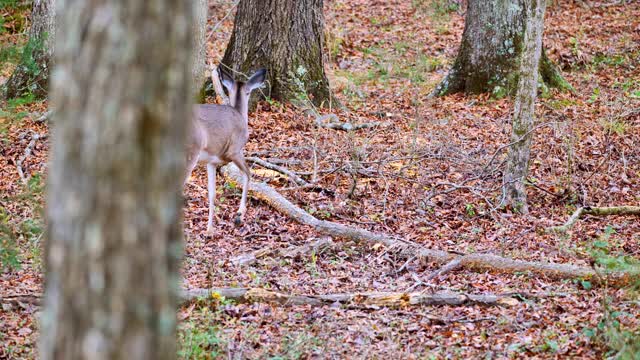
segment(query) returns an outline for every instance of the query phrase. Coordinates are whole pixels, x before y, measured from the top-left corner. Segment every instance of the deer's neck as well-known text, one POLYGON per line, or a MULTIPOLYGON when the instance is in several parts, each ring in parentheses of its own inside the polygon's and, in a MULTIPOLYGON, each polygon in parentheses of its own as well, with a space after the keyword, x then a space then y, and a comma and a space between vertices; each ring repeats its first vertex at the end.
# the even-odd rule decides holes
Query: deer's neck
POLYGON ((248 107, 249 97, 243 94, 239 91, 235 94, 235 98, 231 103, 231 105, 240 113, 243 118, 245 122, 245 124, 248 123, 248 107))

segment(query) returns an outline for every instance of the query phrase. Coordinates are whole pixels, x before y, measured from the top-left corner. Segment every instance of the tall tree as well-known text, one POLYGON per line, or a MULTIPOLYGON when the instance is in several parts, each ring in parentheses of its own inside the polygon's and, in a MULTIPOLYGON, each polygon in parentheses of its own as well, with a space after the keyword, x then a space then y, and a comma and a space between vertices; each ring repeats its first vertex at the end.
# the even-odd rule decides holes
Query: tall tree
POLYGON ((190 113, 192 52, 192 2, 165 0, 58 0, 57 5, 61 15, 56 45, 51 98, 55 116, 47 197, 48 237, 46 252, 47 272, 40 355, 44 359, 171 359, 176 357, 175 339, 176 307, 182 239, 181 212, 181 192, 187 119, 190 113))
POLYGON ((6 84, 6 98, 15 98, 23 95, 27 93, 32 93, 38 97, 45 97, 47 93, 49 77, 50 58, 53 52, 53 46, 55 34, 55 0, 34 0, 31 15, 31 25, 29 33, 29 40, 23 50, 22 59, 9 79, 6 84))
POLYGON ((208 10, 208 0, 195 0, 194 8, 194 48, 193 84, 196 96, 196 101, 200 103, 204 102, 204 87, 206 76, 206 58, 207 54, 206 41, 207 28, 208 10))
MULTIPOLYGON (((531 0, 468 0, 465 22, 465 27, 457 57, 448 74, 436 88, 434 94, 440 96, 458 92, 473 93, 480 93, 489 92, 499 97, 514 94, 518 83, 518 75, 519 60, 525 48, 524 43, 525 26, 528 20, 527 8, 531 5, 531 0)), ((539 64, 539 69, 542 79, 547 86, 559 88, 563 90, 571 89, 571 85, 563 78, 558 69, 546 55, 543 48, 539 64)))
POLYGON ((527 198, 525 186, 525 181, 528 174, 534 117, 535 104, 537 95, 538 67, 542 52, 542 37, 544 25, 544 16, 546 4, 546 0, 531 0, 529 5, 525 9, 527 17, 523 39, 523 48, 518 74, 519 72, 512 124, 511 144, 507 157, 507 166, 504 174, 503 189, 503 205, 510 206, 515 210, 522 213, 528 213, 527 198))
POLYGON ((239 0, 233 32, 222 61, 223 66, 236 72, 248 74, 261 67, 267 68, 268 74, 267 94, 274 99, 298 103, 310 100, 317 105, 329 105, 331 94, 324 68, 323 45, 324 18, 323 11, 323 0, 239 0))

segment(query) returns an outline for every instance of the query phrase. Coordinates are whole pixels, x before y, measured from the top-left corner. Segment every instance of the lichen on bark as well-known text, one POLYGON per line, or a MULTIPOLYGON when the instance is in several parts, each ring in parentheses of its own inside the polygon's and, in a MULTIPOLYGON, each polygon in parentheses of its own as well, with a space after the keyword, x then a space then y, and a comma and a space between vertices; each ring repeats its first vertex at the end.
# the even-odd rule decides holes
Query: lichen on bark
MULTIPOLYGON (((457 57, 450 71, 436 87, 433 94, 437 96, 442 96, 458 92, 471 93, 491 93, 495 97, 501 97, 515 94, 518 82, 518 69, 519 59, 524 49, 523 42, 525 26, 527 19, 526 9, 531 6, 531 1, 525 0, 506 1, 502 0, 469 0, 465 23, 465 27, 457 57)), ((548 87, 555 87, 563 90, 570 89, 570 85, 563 79, 559 71, 545 55, 540 65, 541 77, 548 87)))

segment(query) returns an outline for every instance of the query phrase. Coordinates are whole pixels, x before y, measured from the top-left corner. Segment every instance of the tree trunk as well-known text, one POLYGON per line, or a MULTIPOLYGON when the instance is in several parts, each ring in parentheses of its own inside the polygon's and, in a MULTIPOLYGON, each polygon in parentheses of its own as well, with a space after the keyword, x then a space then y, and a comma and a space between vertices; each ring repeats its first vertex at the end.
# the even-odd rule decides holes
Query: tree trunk
MULTIPOLYGON (((524 49, 524 39, 525 25, 528 20, 526 10, 531 0, 469 0, 465 22, 465 26, 458 55, 449 73, 434 91, 435 95, 441 96, 458 92, 471 93, 482 93, 489 92, 498 98, 514 94, 518 83, 518 75, 519 59, 524 49)), ((565 81, 557 68, 547 57, 543 50, 539 66, 543 81, 548 86, 566 90, 572 89, 570 85, 565 81)))
POLYGON ((55 113, 47 201, 47 274, 40 354, 43 359, 171 359, 176 357, 175 334, 182 236, 181 192, 187 119, 190 112, 192 63, 192 2, 165 0, 129 1, 125 0, 58 0, 61 21, 56 43, 55 74, 52 78, 51 103, 55 113))
POLYGON ((28 93, 32 93, 37 97, 42 98, 46 96, 48 89, 50 59, 54 49, 53 42, 55 35, 55 0, 34 0, 31 16, 31 25, 28 42, 24 48, 21 61, 7 82, 6 87, 6 98, 16 98, 28 93))
POLYGON ((532 134, 530 130, 533 129, 535 105, 537 95, 538 69, 542 51, 542 37, 544 25, 544 14, 547 0, 533 0, 525 10, 527 14, 519 72, 519 78, 515 100, 511 140, 513 144, 509 149, 503 187, 503 205, 510 206, 516 211, 523 213, 528 213, 525 181, 528 174, 532 134))
POLYGON ((193 79, 193 84, 195 91, 197 103, 203 103, 205 98, 204 87, 206 76, 206 65, 207 49, 206 45, 207 33, 208 5, 208 0, 195 0, 194 9, 195 10, 194 17, 194 54, 193 79))
POLYGON ((246 74, 264 66, 268 71, 268 84, 263 93, 277 100, 303 104, 310 100, 316 105, 330 106, 331 95, 327 78, 325 74, 323 54, 323 33, 324 27, 323 0, 240 0, 235 19, 234 29, 222 62, 225 67, 234 71, 246 74))

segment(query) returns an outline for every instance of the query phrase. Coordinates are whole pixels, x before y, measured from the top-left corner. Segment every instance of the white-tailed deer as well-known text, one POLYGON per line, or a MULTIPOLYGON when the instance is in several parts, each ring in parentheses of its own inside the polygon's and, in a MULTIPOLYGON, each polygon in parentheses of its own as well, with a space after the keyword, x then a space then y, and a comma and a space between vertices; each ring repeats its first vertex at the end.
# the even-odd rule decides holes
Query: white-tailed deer
POLYGON ((248 105, 251 91, 259 87, 264 83, 266 70, 262 69, 254 73, 246 83, 237 81, 221 70, 220 75, 222 82, 229 94, 230 105, 214 105, 202 104, 194 106, 193 123, 188 143, 187 158, 187 171, 185 181, 185 185, 198 162, 203 162, 207 164, 209 210, 207 228, 208 234, 212 231, 215 208, 216 178, 217 167, 233 162, 244 174, 242 196, 238 212, 235 219, 235 224, 239 225, 243 222, 246 209, 246 200, 250 177, 250 171, 245 162, 243 149, 248 139, 248 105))

